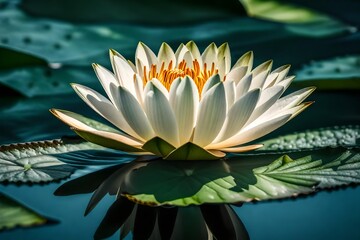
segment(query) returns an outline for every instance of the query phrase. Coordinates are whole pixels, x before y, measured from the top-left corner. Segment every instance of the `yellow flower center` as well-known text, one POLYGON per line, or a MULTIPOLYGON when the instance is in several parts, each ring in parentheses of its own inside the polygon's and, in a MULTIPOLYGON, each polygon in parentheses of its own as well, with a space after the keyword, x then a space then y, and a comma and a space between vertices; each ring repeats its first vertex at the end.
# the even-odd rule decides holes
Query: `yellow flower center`
POLYGON ((152 65, 149 71, 144 66, 143 79, 144 85, 149 81, 154 78, 158 79, 165 87, 169 90, 172 83, 176 78, 188 76, 192 78, 197 86, 200 93, 206 81, 212 76, 218 73, 218 69, 215 68, 214 62, 209 69, 206 63, 205 63, 202 70, 198 61, 194 60, 192 63, 192 67, 187 66, 186 60, 182 60, 176 68, 173 68, 172 60, 169 64, 167 68, 165 68, 165 63, 163 62, 159 70, 156 65, 152 65))

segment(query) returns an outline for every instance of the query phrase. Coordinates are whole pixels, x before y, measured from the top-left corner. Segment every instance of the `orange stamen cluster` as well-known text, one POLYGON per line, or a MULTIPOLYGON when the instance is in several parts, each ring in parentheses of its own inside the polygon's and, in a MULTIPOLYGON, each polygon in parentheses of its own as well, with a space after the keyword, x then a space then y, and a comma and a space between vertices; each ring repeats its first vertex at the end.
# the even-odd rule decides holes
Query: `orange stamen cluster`
POLYGON ((215 65, 213 62, 210 69, 205 63, 202 70, 198 61, 196 60, 193 61, 192 68, 188 66, 184 59, 177 67, 173 68, 173 63, 171 60, 166 69, 164 61, 158 70, 156 65, 151 65, 149 72, 144 66, 143 79, 144 85, 149 81, 154 78, 158 79, 165 87, 169 90, 172 83, 176 78, 188 76, 192 78, 197 86, 200 93, 206 81, 212 76, 218 73, 218 69, 215 69, 215 65))

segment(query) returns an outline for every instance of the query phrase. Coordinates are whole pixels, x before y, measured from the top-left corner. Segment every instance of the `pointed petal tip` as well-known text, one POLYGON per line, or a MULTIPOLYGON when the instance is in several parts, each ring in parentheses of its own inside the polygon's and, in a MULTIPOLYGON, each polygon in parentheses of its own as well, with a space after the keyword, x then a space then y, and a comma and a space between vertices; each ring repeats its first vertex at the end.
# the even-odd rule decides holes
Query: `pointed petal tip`
POLYGON ((64 114, 64 112, 68 112, 69 111, 54 108, 50 108, 52 109, 49 109, 50 114, 51 113, 56 117, 61 120, 62 120, 60 114, 64 114))
POLYGON ((315 101, 308 101, 310 102, 305 102, 299 105, 300 109, 291 115, 291 117, 287 120, 289 121, 296 117, 298 115, 302 112, 307 108, 312 105, 315 101))
POLYGON ((111 48, 110 47, 109 52, 110 56, 118 55, 118 52, 115 50, 111 48))
POLYGON ((51 112, 55 117, 57 114, 57 110, 58 109, 53 108, 49 109, 50 114, 51 112))
POLYGON ((317 88, 316 86, 311 86, 307 88, 311 89, 311 93, 315 91, 317 88))

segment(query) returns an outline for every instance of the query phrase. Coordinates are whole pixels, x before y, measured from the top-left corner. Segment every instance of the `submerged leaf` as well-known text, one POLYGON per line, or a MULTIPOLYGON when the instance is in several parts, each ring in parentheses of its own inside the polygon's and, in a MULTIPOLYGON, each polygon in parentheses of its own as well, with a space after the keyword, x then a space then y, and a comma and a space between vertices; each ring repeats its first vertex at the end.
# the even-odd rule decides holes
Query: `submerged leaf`
POLYGON ((1 193, 0 194, 0 231, 6 229, 10 229, 21 226, 22 227, 30 227, 36 225, 42 225, 47 223, 48 219, 35 212, 27 207, 1 193))
POLYGON ((5 145, 0 146, 0 182, 6 181, 11 182, 46 182, 68 177, 76 169, 58 160, 57 154, 80 150, 99 149, 97 145, 76 139, 65 138, 57 140, 45 141, 24 143, 5 145))

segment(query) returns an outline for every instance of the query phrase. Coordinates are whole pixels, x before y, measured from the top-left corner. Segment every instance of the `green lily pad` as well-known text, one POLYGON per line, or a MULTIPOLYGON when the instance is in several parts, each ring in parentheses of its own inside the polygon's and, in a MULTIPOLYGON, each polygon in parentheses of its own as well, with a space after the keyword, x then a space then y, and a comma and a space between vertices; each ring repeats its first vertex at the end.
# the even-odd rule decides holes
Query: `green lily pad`
POLYGON ((138 159, 126 164, 115 166, 92 173, 66 183, 56 191, 55 195, 70 195, 84 192, 88 193, 95 190, 86 210, 86 215, 93 209, 106 194, 124 196, 130 200, 143 205, 155 206, 166 205, 178 206, 199 205, 211 203, 237 203, 253 201, 260 201, 293 197, 303 194, 315 193, 319 190, 360 183, 360 148, 350 148, 339 147, 335 148, 325 148, 309 151, 292 152, 287 155, 270 153, 247 155, 231 157, 225 160, 209 161, 167 161, 153 159, 149 161, 138 159))
POLYGON ((73 89, 70 87, 70 83, 75 82, 82 84, 88 85, 92 79, 92 83, 96 83, 96 78, 92 69, 80 67, 62 67, 58 69, 44 66, 45 67, 33 67, 19 68, 3 71, 0 72, 0 83, 18 92, 27 97, 42 96, 50 96, 57 94, 73 93, 73 89))
POLYGON ((263 142, 261 143, 265 145, 256 152, 265 152, 288 151, 297 151, 307 149, 326 147, 349 146, 354 146, 359 144, 360 138, 360 126, 356 125, 354 126, 344 126, 323 128, 290 134, 272 139, 263 142))
POLYGON ((70 176, 75 169, 72 167, 58 160, 57 154, 75 151, 97 149, 102 148, 97 145, 79 140, 65 139, 46 141, 25 143, 5 145, 0 146, 0 182, 46 182, 61 179, 70 176))
POLYGON ((353 55, 351 56, 346 56, 338 57, 330 59, 317 61, 313 61, 305 66, 301 69, 296 72, 297 77, 294 84, 301 86, 307 86, 312 85, 316 86, 320 89, 360 89, 360 55, 353 55))
POLYGON ((41 225, 46 224, 49 220, 43 216, 39 214, 18 202, 5 195, 2 193, 0 193, 0 230, 11 229, 17 227, 31 227, 37 225, 41 225))
POLYGON ((131 200, 142 204, 155 205, 168 205, 185 206, 193 204, 198 205, 206 203, 233 203, 284 198, 311 193, 320 189, 346 185, 352 183, 360 183, 360 148, 347 149, 339 147, 337 148, 327 148, 311 151, 290 153, 289 155, 269 154, 263 154, 251 156, 243 156, 233 157, 224 161, 209 161, 205 163, 201 161, 153 161, 128 174, 127 181, 121 183, 121 192, 131 200))

